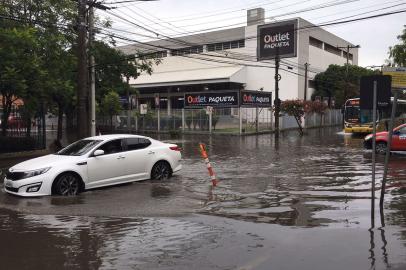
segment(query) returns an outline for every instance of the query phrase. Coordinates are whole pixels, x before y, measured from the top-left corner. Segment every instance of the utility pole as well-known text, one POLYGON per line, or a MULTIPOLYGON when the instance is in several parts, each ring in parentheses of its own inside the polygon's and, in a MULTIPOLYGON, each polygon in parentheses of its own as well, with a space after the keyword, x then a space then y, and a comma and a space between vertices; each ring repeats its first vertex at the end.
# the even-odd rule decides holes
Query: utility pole
POLYGON ((90 59, 90 92, 89 90, 90 96, 89 100, 90 116, 89 120, 90 132, 90 136, 95 136, 96 134, 96 118, 95 85, 95 64, 94 53, 92 49, 92 47, 94 39, 94 9, 92 5, 89 8, 89 37, 90 59))
POLYGON ((308 82, 308 67, 310 64, 308 63, 303 64, 305 65, 305 76, 304 91, 304 98, 305 102, 307 100, 307 96, 308 82))
POLYGON ((279 81, 281 78, 281 77, 279 73, 279 68, 280 62, 279 53, 277 53, 275 60, 275 78, 274 76, 275 82, 275 100, 274 102, 275 106, 275 110, 274 114, 275 118, 275 137, 278 138, 279 136, 279 120, 280 108, 279 89, 279 81))
POLYGON ((77 100, 77 135, 78 139, 85 138, 88 134, 88 123, 87 104, 87 100, 88 96, 87 93, 88 67, 86 41, 87 30, 86 27, 86 0, 78 0, 78 20, 79 18, 78 25, 78 77, 77 100))
POLYGON ((347 99, 347 97, 349 85, 348 77, 349 69, 349 55, 350 49, 356 48, 360 48, 360 45, 352 46, 353 45, 349 45, 345 46, 341 46, 343 47, 337 46, 337 49, 346 49, 346 86, 344 90, 344 103, 347 99))

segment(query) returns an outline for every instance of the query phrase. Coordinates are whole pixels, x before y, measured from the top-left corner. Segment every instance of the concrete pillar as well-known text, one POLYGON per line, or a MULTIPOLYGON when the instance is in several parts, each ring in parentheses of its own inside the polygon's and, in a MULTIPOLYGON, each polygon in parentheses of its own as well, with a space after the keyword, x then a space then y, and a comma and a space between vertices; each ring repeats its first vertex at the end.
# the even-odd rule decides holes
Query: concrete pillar
POLYGON ((185 110, 186 109, 182 108, 182 130, 183 134, 185 130, 185 110))
POLYGON ((172 105, 171 102, 172 104, 171 99, 170 88, 168 88, 167 99, 167 115, 170 116, 171 114, 171 109, 172 105))
POLYGON ((243 108, 239 107, 239 133, 241 136, 242 132, 242 109, 243 108))

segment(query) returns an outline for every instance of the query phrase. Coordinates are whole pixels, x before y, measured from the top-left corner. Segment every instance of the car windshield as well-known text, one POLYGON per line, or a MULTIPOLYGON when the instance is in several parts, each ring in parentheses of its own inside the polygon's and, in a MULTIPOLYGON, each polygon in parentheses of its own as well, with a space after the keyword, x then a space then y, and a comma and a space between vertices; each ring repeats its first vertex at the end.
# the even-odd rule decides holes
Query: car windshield
POLYGON ((58 155, 64 155, 79 156, 85 154, 89 151, 96 145, 102 141, 103 140, 93 140, 85 139, 76 142, 64 148, 55 154, 58 155))

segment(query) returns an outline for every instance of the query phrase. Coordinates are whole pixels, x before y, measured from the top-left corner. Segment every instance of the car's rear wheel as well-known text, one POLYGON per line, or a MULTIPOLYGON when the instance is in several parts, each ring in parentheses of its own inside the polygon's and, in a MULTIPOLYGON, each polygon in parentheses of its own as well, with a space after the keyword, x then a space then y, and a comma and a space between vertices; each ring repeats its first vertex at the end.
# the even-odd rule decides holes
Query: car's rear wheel
POLYGON ((80 182, 79 178, 75 175, 71 173, 64 173, 57 178, 54 187, 54 193, 58 195, 65 196, 72 196, 77 195, 80 191, 80 182))
POLYGON ((385 154, 387 149, 387 144, 384 142, 378 142, 376 145, 376 153, 381 154, 385 154))
POLYGON ((158 180, 163 180, 167 179, 171 177, 172 171, 170 165, 165 161, 158 161, 153 167, 151 171, 151 179, 158 180))

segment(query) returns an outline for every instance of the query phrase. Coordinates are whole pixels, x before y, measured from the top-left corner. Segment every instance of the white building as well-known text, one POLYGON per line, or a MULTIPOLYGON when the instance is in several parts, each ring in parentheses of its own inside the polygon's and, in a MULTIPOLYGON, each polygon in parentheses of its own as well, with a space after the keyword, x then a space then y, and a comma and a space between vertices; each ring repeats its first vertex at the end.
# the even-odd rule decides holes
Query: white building
MULTIPOLYGON (((198 92, 243 89, 250 90, 261 90, 274 92, 275 82, 274 60, 257 61, 258 25, 263 25, 265 21, 264 9, 260 8, 247 11, 247 26, 210 32, 170 39, 153 41, 146 44, 138 44, 123 46, 118 49, 126 53, 149 54, 163 58, 159 65, 153 67, 153 75, 143 74, 136 79, 130 80, 130 84, 140 91, 140 102, 144 103, 149 102, 154 108, 154 96, 159 95, 161 99, 161 108, 168 108, 168 112, 173 108, 183 108, 183 98, 185 92, 198 92)), ((290 99, 303 99, 305 94, 305 64, 308 63, 308 87, 305 98, 309 100, 314 90, 312 80, 317 73, 326 70, 330 64, 344 65, 347 60, 346 46, 354 47, 351 43, 300 18, 295 18, 297 25, 297 41, 296 56, 291 58, 282 58, 280 65, 279 99, 283 100, 290 99)), ((348 60, 350 64, 358 64, 358 49, 352 47, 349 51, 348 60)))

